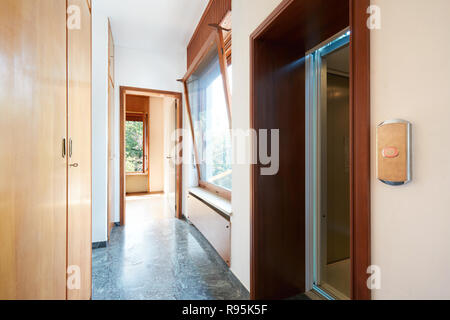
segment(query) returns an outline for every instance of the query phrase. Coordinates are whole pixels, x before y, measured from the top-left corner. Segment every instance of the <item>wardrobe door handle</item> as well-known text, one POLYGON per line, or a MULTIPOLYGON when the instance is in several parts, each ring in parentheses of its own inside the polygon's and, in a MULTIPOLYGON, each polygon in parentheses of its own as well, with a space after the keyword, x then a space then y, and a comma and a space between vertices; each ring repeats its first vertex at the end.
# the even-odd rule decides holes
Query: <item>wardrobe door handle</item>
POLYGON ((75 164, 71 164, 68 166, 75 168, 76 168, 80 165, 77 163, 73 163, 75 164))
POLYGON ((72 144, 72 140, 70 137, 69 142, 69 158, 73 157, 72 156, 72 148, 73 142, 72 144))
POLYGON ((62 140, 62 158, 65 158, 66 154, 66 140, 64 137, 62 140))

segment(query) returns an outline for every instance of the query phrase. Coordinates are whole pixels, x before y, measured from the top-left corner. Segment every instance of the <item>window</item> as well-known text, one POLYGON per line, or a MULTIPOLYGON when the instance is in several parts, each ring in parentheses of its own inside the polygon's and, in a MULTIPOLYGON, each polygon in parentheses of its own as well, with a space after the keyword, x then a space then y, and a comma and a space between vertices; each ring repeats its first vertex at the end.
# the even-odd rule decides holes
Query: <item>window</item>
MULTIPOLYGON (((217 45, 213 45, 205 55, 195 70, 189 77, 186 83, 188 94, 195 144, 198 157, 200 180, 200 186, 205 187, 211 187, 214 191, 221 190, 230 193, 232 188, 231 141, 231 135, 230 131, 231 125, 231 115, 226 97, 223 74, 219 57, 217 45)), ((231 77, 231 64, 223 62, 224 69, 227 74, 229 82, 231 77)))
POLYGON ((125 142, 126 148, 125 152, 126 156, 126 173, 145 173, 147 168, 145 161, 146 157, 146 123, 146 119, 145 115, 141 114, 127 114, 125 128, 125 142))

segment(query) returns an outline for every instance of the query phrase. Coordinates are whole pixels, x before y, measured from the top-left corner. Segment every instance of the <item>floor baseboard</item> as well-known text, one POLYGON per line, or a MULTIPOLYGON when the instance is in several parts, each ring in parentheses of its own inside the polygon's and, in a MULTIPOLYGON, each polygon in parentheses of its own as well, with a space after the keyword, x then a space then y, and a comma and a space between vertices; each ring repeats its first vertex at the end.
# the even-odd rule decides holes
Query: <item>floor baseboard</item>
POLYGON ((100 242, 96 242, 92 243, 92 249, 106 248, 107 246, 107 241, 102 241, 100 242))

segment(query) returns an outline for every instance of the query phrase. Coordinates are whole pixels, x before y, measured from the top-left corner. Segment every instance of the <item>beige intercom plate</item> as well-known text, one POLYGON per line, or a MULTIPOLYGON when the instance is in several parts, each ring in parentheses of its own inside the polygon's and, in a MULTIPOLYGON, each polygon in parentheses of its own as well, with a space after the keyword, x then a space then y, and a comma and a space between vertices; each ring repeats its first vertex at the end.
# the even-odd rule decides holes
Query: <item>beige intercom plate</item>
POLYGON ((402 120, 391 120, 381 123, 377 128, 377 175, 379 180, 389 185, 402 185, 410 182, 411 178, 411 125, 409 122, 402 120))

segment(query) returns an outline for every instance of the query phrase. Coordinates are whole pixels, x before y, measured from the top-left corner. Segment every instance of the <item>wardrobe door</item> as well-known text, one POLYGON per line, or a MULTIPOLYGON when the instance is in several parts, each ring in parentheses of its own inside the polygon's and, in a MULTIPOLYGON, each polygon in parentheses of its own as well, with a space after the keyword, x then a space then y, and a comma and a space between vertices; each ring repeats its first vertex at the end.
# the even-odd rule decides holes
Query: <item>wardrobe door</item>
POLYGON ((63 153, 63 140, 66 134, 66 2, 58 0, 0 0, 0 299, 66 299, 66 159, 63 153))
POLYGON ((92 254, 91 229, 91 92, 91 16, 86 0, 68 0, 68 6, 79 6, 80 20, 79 28, 68 28, 68 125, 69 151, 68 182, 68 222, 67 226, 68 236, 68 278, 67 299, 91 299, 91 258, 92 254))

